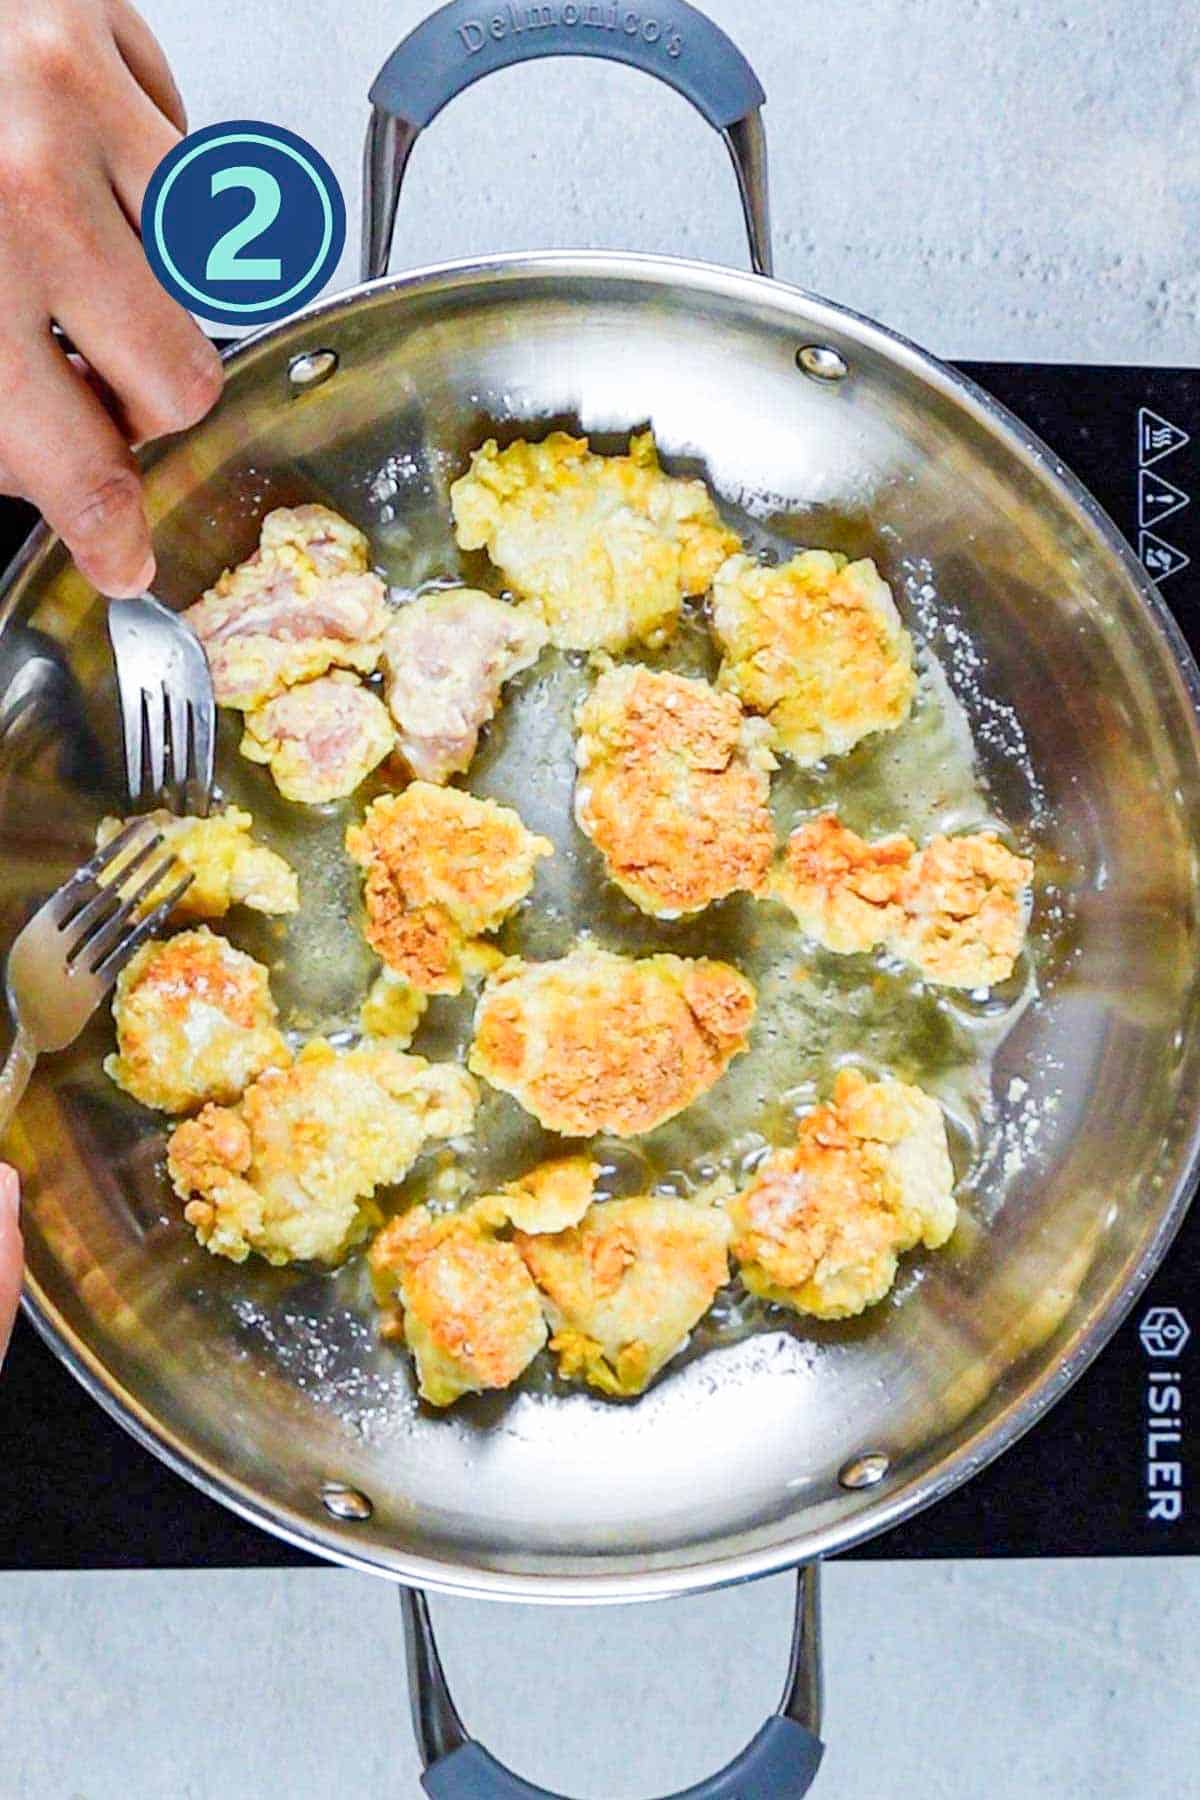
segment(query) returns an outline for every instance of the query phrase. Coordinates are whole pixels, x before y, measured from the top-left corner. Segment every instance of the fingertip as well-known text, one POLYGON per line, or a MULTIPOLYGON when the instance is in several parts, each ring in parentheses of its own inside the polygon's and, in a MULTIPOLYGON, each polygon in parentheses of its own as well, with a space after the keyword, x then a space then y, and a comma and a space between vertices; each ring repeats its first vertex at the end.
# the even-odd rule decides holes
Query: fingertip
POLYGON ((19 1221, 20 1197, 20 1188, 19 1177, 15 1168, 10 1164, 0 1162, 0 1220, 13 1223, 19 1221))
POLYGON ((62 534, 81 573, 102 592, 112 597, 131 597, 143 591, 154 577, 155 563, 139 480, 134 470, 118 471, 93 490, 86 500, 61 527, 62 534))

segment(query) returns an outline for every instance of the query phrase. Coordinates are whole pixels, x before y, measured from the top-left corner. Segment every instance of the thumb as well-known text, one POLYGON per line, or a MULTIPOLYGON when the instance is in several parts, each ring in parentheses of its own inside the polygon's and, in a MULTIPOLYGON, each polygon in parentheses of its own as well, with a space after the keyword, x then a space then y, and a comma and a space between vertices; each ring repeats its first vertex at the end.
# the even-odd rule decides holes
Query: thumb
POLYGON ((9 1164, 0 1163, 0 1361, 7 1347, 20 1296, 23 1267, 23 1249, 19 1218, 20 1191, 17 1173, 9 1164))

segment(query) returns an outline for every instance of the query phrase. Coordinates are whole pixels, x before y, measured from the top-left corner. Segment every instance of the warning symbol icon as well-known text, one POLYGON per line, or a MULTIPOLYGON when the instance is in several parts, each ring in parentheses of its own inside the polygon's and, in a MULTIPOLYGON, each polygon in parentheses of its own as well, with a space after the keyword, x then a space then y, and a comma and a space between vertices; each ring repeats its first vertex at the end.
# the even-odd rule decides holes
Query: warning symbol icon
POLYGON ((1190 434, 1147 407, 1141 407, 1138 416, 1138 460, 1142 467, 1148 467, 1185 446, 1190 440, 1190 434))
POLYGON ((1139 525, 1143 527, 1154 527, 1190 503, 1190 495, 1162 476, 1143 468, 1139 471, 1139 525))
POLYGON ((1139 537, 1139 556, 1147 572, 1155 581, 1160 582, 1186 568, 1190 561, 1189 556, 1150 531, 1142 530, 1139 537))

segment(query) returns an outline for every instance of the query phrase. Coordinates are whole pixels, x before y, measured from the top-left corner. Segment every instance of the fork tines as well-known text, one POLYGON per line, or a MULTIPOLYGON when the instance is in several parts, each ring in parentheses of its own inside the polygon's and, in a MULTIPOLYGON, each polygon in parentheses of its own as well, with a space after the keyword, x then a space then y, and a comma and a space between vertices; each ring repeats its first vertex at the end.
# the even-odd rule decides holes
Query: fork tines
POLYGON ((171 810, 208 814, 213 779, 215 746, 215 711, 210 672, 203 647, 187 625, 150 595, 110 601, 107 622, 116 662, 128 790, 133 805, 148 797, 164 800, 171 810))
POLYGON ((105 978, 113 976, 138 947, 162 927, 194 877, 167 851, 146 870, 145 864, 164 843, 163 833, 143 819, 131 821, 65 884, 53 900, 55 923, 65 939, 64 950, 69 967, 81 962, 92 973, 105 978), (160 900, 139 919, 138 914, 151 895, 168 883, 172 884, 160 900), (131 876, 145 870, 133 891, 128 891, 131 876))

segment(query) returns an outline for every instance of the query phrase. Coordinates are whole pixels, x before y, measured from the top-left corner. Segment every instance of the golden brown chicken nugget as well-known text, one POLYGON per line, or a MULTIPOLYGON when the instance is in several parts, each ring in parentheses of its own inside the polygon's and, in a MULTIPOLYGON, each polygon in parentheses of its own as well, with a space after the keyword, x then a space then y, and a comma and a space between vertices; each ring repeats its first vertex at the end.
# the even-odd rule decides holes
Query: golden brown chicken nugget
POLYGON ((371 1244, 369 1260, 375 1297, 385 1312, 385 1335, 402 1337, 415 1357, 421 1396, 435 1406, 448 1406, 461 1396, 511 1386, 543 1347, 547 1330, 537 1289, 512 1243, 496 1235, 505 1222, 503 1209, 487 1198, 457 1213, 437 1215, 421 1205, 391 1221, 371 1244))
POLYGON ((843 1070, 836 1079, 832 1098, 799 1122, 796 1146, 771 1153, 758 1168, 747 1188, 725 1204, 734 1229, 732 1251, 746 1286, 762 1297, 802 1313, 830 1320, 853 1316, 884 1297, 896 1278, 899 1255, 920 1243, 937 1249, 952 1235, 957 1218, 953 1174, 940 1105, 917 1088, 895 1080, 870 1081, 855 1070, 843 1070))
POLYGON ((476 1103, 475 1085, 459 1067, 431 1064, 379 1043, 340 1052, 319 1038, 307 1045, 290 1070, 268 1072, 247 1089, 237 1107, 206 1107, 198 1117, 177 1127, 168 1144, 168 1169, 187 1218, 208 1250, 240 1263, 253 1250, 275 1265, 308 1259, 334 1264, 379 1221, 371 1198, 377 1187, 401 1181, 427 1141, 461 1134, 469 1128, 476 1103))
POLYGON ((346 850, 365 872, 366 938, 384 962, 423 993, 458 993, 464 981, 463 958, 471 939, 496 929, 530 891, 538 859, 554 852, 550 842, 529 832, 513 810, 455 789, 414 781, 404 792, 375 799, 361 824, 346 831, 346 850))
POLYGON ((651 431, 632 438, 628 455, 592 454, 587 440, 556 431, 537 444, 519 440, 503 450, 491 439, 473 454, 469 471, 450 488, 458 543, 465 549, 486 549, 493 563, 542 620, 553 644, 569 649, 619 651, 634 643, 663 641, 674 631, 684 597, 705 593, 720 563, 739 548, 739 538, 725 526, 703 482, 669 477, 661 471, 651 431))
POLYGON ((717 1081, 733 1057, 745 1049, 755 1006, 754 988, 737 970, 719 961, 663 955, 637 960, 585 946, 557 961, 534 964, 512 959, 487 981, 477 1009, 469 1067, 512 1096, 547 1128, 572 1137, 607 1132, 623 1137, 645 1133, 686 1108, 717 1081))
POLYGON ((777 765, 768 745, 769 729, 760 719, 747 719, 734 696, 719 693, 704 681, 624 664, 604 672, 578 710, 576 820, 602 853, 612 880, 645 912, 665 919, 696 911, 736 891, 762 892, 776 845, 769 807, 769 771, 777 765))
POLYGON ((269 989, 267 970, 258 962, 202 926, 161 942, 151 941, 137 951, 118 977, 112 1008, 117 1032, 117 1053, 105 1058, 104 1069, 111 1079, 145 1105, 171 1113, 185 1113, 211 1101, 232 1102, 267 1068, 287 1068, 292 1056, 276 1025, 277 1011, 269 989))
POLYGON ((640 1394, 667 1361, 678 1352, 729 1276, 730 1222, 718 1208, 678 1199, 646 1195, 594 1204, 580 1225, 551 1236, 517 1233, 514 1242, 543 1295, 552 1326, 551 1349, 556 1353, 560 1374, 614 1395, 640 1394))
POLYGON ((1027 926, 1033 863, 1010 852, 992 831, 934 837, 923 850, 900 835, 869 842, 843 826, 831 812, 808 821, 791 834, 772 892, 787 905, 807 933, 835 953, 855 953, 883 947, 917 967, 936 984, 972 989, 1007 980, 1023 947, 1027 926))
POLYGON ((909 714, 915 689, 911 640, 902 625, 889 588, 870 559, 849 563, 843 556, 811 550, 773 568, 742 554, 729 558, 713 581, 712 614, 714 632, 724 654, 717 684, 736 694, 746 708, 769 719, 775 745, 801 764, 812 764, 832 754, 844 753, 869 734, 895 729, 909 714))

